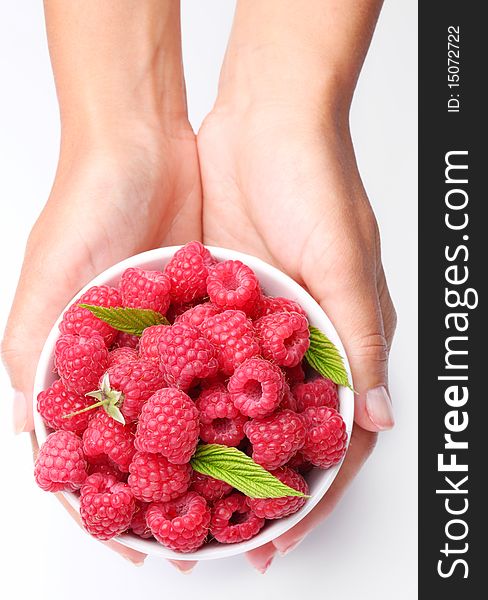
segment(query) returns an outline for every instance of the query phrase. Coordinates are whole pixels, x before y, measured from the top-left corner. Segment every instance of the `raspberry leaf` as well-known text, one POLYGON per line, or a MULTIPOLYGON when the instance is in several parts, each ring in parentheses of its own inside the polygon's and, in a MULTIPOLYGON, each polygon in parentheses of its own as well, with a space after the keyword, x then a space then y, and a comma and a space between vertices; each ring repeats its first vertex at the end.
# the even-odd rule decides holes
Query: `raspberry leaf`
POLYGON ((316 327, 310 326, 310 346, 305 355, 307 361, 319 374, 330 379, 336 384, 345 386, 354 391, 349 381, 347 372, 344 365, 343 359, 335 345, 331 342, 325 334, 316 327))
POLYGON ((236 448, 217 444, 204 444, 198 446, 196 451, 191 460, 191 465, 194 470, 229 484, 247 496, 253 498, 277 498, 290 496, 309 497, 304 494, 284 484, 261 466, 254 462, 252 458, 236 448))
POLYGON ((79 304, 79 306, 88 310, 96 317, 105 322, 117 330, 137 336, 141 336, 145 328, 155 325, 169 325, 168 321, 164 316, 159 313, 149 309, 139 309, 124 307, 105 307, 87 304, 79 304))

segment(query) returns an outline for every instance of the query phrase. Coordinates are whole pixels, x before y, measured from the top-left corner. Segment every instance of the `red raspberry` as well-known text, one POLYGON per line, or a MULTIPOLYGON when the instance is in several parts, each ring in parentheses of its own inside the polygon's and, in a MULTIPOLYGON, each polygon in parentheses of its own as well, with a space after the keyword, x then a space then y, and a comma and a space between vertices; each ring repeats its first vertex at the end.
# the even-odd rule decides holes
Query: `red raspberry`
POLYGON ((144 359, 155 361, 159 365, 160 360, 159 347, 159 342, 167 327, 166 325, 157 325, 148 327, 143 332, 139 344, 139 355, 144 359))
POLYGON ((204 498, 194 492, 189 492, 179 498, 167 503, 154 503, 149 505, 146 514, 146 521, 155 538, 163 545, 173 550, 185 553, 194 551, 203 545, 207 535, 210 521, 210 511, 204 498))
POLYGON ((210 302, 204 302, 206 303, 199 304, 188 309, 184 312, 176 317, 175 323, 186 323, 195 327, 199 328, 207 318, 217 315, 222 310, 210 302))
POLYGON ((280 409, 288 409, 297 412, 297 403, 296 399, 289 386, 285 380, 284 387, 284 391, 283 398, 280 404, 280 409))
POLYGON ((339 401, 337 385, 329 379, 319 376, 312 380, 305 383, 299 384, 293 387, 293 392, 297 400, 297 411, 302 412, 307 408, 312 406, 316 407, 325 406, 338 410, 339 401))
POLYGON ((253 450, 252 456, 253 460, 268 470, 273 470, 286 464, 304 445, 306 434, 305 425, 300 415, 290 410, 284 409, 264 418, 251 420, 244 425, 244 431, 252 444, 253 450))
MULTIPOLYGON (((288 496, 279 498, 247 498, 247 504, 258 517, 269 519, 278 519, 292 514, 298 511, 306 502, 306 498, 293 496, 288 496)), ((301 475, 288 467, 282 467, 272 472, 272 475, 278 478, 281 482, 290 487, 307 495, 309 491, 307 483, 301 475)))
POLYGON ((114 343, 113 348, 126 347, 132 348, 137 350, 139 345, 139 337, 125 332, 118 332, 114 343))
POLYGON ((114 462, 121 471, 127 472, 133 456, 135 452, 134 445, 134 437, 133 428, 129 425, 123 425, 113 419, 102 409, 98 409, 95 414, 90 420, 87 428, 83 434, 83 449, 87 457, 92 458, 102 455, 106 455, 110 460, 114 462))
POLYGON ((211 301, 217 306, 223 309, 236 309, 241 310, 248 315, 253 315, 261 298, 261 292, 258 279, 255 273, 246 265, 239 261, 228 260, 216 264, 209 269, 207 281, 207 291, 211 301))
POLYGON ((71 431, 75 433, 82 433, 86 427, 89 419, 89 413, 84 413, 68 418, 64 418, 65 416, 85 408, 89 403, 86 397, 67 391, 61 380, 56 380, 50 387, 38 394, 37 401, 37 409, 47 426, 55 430, 60 429, 71 431))
POLYGON ((194 470, 190 490, 195 492, 202 496, 210 503, 220 499, 232 492, 233 488, 227 483, 195 471, 194 470))
POLYGON ((130 524, 130 528, 133 533, 144 539, 152 538, 152 533, 146 521, 146 514, 149 504, 136 501, 135 511, 130 524))
POLYGON ((283 367, 282 369, 285 375, 285 378, 289 385, 293 387, 296 384, 305 382, 305 372, 301 362, 293 367, 283 367))
POLYGON ((245 495, 238 493, 234 493, 216 502, 212 511, 212 516, 210 524, 210 529, 211 533, 216 540, 222 543, 236 543, 250 539, 256 535, 265 524, 265 519, 257 516, 247 504, 245 495))
POLYGON ((284 389, 284 378, 280 369, 271 363, 259 357, 253 357, 238 366, 228 383, 228 389, 234 404, 242 414, 251 417, 260 417, 272 413, 282 400, 284 389))
POLYGON ((143 452, 136 452, 129 467, 128 483, 136 499, 146 502, 166 502, 174 499, 185 493, 189 488, 192 470, 189 464, 176 465, 171 463, 162 455, 143 452))
POLYGON ((59 430, 49 435, 39 451, 35 464, 34 474, 37 485, 46 491, 54 492, 63 491, 76 491, 86 479, 87 474, 86 470, 87 466, 83 453, 81 439, 72 432, 59 430))
POLYGON ((108 540, 126 531, 130 526, 135 509, 135 501, 132 493, 128 485, 120 482, 113 476, 96 473, 87 478, 81 489, 80 500, 80 515, 83 526, 91 535, 100 540, 108 540))
POLYGON ((303 457, 315 466, 326 469, 340 461, 346 453, 347 445, 347 436, 345 424, 340 414, 332 408, 324 407, 309 407, 302 413, 307 429, 306 439, 302 451, 303 457))
POLYGON ((67 334, 60 336, 55 345, 55 366, 60 377, 67 390, 82 395, 96 389, 98 382, 108 365, 108 351, 101 336, 97 334, 89 337, 67 334))
POLYGON ((106 373, 109 379, 110 389, 122 392, 120 409, 127 423, 137 420, 143 405, 156 391, 164 386, 164 382, 163 377, 158 367, 154 362, 147 360, 140 359, 127 362, 110 367, 106 373))
POLYGON ((255 322, 255 328, 260 342, 263 357, 273 361, 280 366, 291 367, 298 365, 303 358, 309 346, 309 332, 307 319, 304 315, 294 312, 289 313, 284 312, 269 315, 262 317, 255 322))
POLYGON ((244 312, 236 310, 228 310, 206 319, 203 323, 200 328, 202 332, 214 346, 220 349, 219 360, 221 371, 226 375, 232 375, 238 365, 239 365, 247 359, 260 354, 260 348, 256 338, 252 324, 244 312))
POLYGON ((178 304, 187 303, 206 296, 206 281, 208 273, 208 269, 215 261, 208 250, 199 241, 194 241, 187 244, 178 250, 167 265, 164 272, 169 277, 171 284, 171 297, 173 302, 178 304))
POLYGON ((201 379, 212 377, 218 372, 219 366, 217 349, 203 336, 197 328, 184 323, 167 326, 159 338, 158 347, 160 359, 160 367, 167 384, 185 391, 189 389, 201 379))
POLYGON ((95 333, 99 333, 103 338, 108 348, 114 341, 118 332, 109 325, 96 317, 87 309, 80 307, 79 304, 88 304, 107 307, 115 307, 122 306, 122 301, 119 291, 115 288, 105 285, 92 287, 85 293, 64 313, 62 321, 59 326, 61 333, 68 334, 75 334, 89 337, 95 333))
POLYGON ((224 387, 216 386, 201 393, 196 402, 196 406, 200 414, 200 437, 204 442, 209 443, 222 444, 228 446, 237 446, 245 436, 244 431, 244 424, 247 420, 247 417, 241 414, 234 404, 228 392, 224 387))
POLYGON ((139 353, 133 348, 124 346, 122 347, 118 347, 109 352, 108 361, 108 367, 122 364, 139 359, 139 353))
POLYGON ((174 464, 183 464, 189 461, 195 450, 198 441, 199 431, 198 411, 193 401, 183 392, 174 388, 166 388, 158 391, 145 403, 141 411, 137 428, 135 445, 139 451, 155 453, 160 453, 174 464))
POLYGON ((277 313, 288 312, 297 312, 305 316, 307 315, 298 302, 282 297, 276 297, 262 296, 259 309, 259 316, 264 316, 277 313))
POLYGON ((124 306, 143 309, 150 309, 165 315, 170 303, 170 292, 171 284, 168 276, 161 272, 145 270, 140 268, 127 268, 122 275, 119 286, 124 306))

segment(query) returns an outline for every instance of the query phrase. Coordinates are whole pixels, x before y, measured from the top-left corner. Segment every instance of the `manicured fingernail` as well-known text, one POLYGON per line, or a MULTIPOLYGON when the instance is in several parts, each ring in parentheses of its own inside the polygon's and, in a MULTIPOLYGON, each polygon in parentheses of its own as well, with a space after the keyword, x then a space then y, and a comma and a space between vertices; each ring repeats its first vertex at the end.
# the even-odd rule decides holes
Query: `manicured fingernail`
POLYGON ((288 554, 299 546, 300 544, 305 538, 301 538, 283 547, 279 547, 277 548, 280 555, 280 556, 284 556, 288 554))
POLYGON ((123 558, 134 566, 137 567, 142 567, 144 563, 144 561, 135 561, 128 557, 124 555, 121 555, 122 557, 123 558))
POLYGON ((393 413, 392 404, 388 392, 384 386, 379 386, 368 391, 366 395, 366 409, 371 420, 378 428, 382 430, 391 429, 395 423, 393 413))
POLYGON ((193 561, 177 561, 169 560, 170 563, 181 573, 186 575, 191 573, 197 563, 193 561))
POLYGON ((27 405, 25 396, 21 391, 14 390, 13 409, 13 420, 14 432, 17 434, 24 432, 27 421, 27 405))
POLYGON ((273 554, 265 563, 265 564, 259 567, 256 566, 256 569, 262 574, 266 573, 266 572, 272 563, 274 559, 274 555, 273 554))

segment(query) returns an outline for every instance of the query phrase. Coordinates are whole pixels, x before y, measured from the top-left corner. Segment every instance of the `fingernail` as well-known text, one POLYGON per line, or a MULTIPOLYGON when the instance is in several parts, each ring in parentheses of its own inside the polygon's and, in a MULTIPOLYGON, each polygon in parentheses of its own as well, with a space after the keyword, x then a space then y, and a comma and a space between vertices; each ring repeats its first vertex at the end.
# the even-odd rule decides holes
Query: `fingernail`
POLYGON ((25 427, 27 422, 27 405, 25 396, 21 391, 14 390, 13 409, 13 422, 14 430, 15 434, 19 434, 25 431, 25 427))
POLYGON ((128 557, 124 555, 121 555, 122 558, 127 561, 132 565, 136 567, 141 567, 144 565, 144 561, 135 561, 128 557))
POLYGON ((268 569, 272 563, 274 559, 274 555, 267 560, 265 564, 259 567, 256 567, 259 573, 264 574, 265 574, 268 569))
POLYGON ((382 430, 390 429, 395 425, 391 400, 385 387, 383 386, 379 386, 368 391, 366 395, 366 409, 371 420, 378 428, 382 430))
POLYGON ((305 538, 301 538, 281 548, 279 547, 277 548, 279 553, 282 557, 288 554, 299 546, 300 544, 305 538))
POLYGON ((193 570, 196 564, 197 564, 196 561, 174 561, 170 559, 169 562, 181 573, 187 575, 185 574, 190 574, 193 570))

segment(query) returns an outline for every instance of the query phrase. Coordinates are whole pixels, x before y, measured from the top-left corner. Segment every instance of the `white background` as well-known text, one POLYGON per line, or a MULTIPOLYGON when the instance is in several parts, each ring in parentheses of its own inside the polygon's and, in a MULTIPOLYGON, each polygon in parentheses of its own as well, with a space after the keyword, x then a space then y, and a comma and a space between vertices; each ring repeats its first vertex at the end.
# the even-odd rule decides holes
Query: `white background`
MULTIPOLYGON (((33 483, 30 445, 27 436, 14 437, 11 431, 11 390, 4 372, 0 369, 0 450, 2 574, 0 592, 4 598, 34 598, 54 600, 97 598, 179 598, 246 599, 317 597, 370 600, 416 598, 417 487, 416 274, 416 197, 416 100, 416 3, 409 0, 387 0, 359 84, 353 108, 352 127, 361 172, 381 227, 385 268, 399 316, 399 324, 390 364, 390 381, 397 422, 395 430, 382 435, 374 456, 361 472, 335 513, 286 558, 276 558, 265 577, 252 570, 242 557, 199 564, 190 576, 183 576, 163 560, 149 558, 143 568, 135 568, 80 531, 50 495, 37 490, 33 483)), ((41 2, 18 0, 0 5, 0 252, 1 260, 0 329, 4 324, 17 279, 27 234, 48 194, 56 165, 59 128, 56 102, 46 45, 41 2)), ((212 104, 234 4, 231 0, 183 0, 184 51, 191 120, 196 129, 212 104)))

